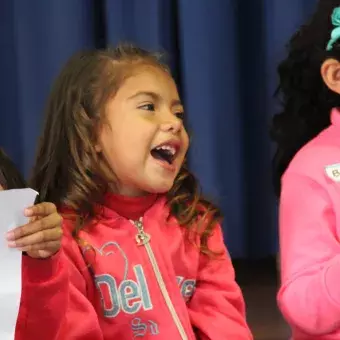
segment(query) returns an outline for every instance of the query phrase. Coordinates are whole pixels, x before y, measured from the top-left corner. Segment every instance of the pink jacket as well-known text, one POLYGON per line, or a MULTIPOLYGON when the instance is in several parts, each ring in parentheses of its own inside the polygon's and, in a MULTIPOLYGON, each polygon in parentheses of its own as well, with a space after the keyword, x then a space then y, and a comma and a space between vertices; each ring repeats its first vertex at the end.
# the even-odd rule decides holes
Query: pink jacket
POLYGON ((280 309, 292 328, 294 339, 316 340, 340 339, 340 113, 335 108, 331 114, 331 125, 298 152, 285 173, 282 180, 282 192, 280 202, 280 236, 282 285, 278 294, 278 301, 280 309))
POLYGON ((69 340, 155 339, 174 340, 185 339, 238 340, 253 339, 245 321, 245 307, 241 292, 235 281, 233 267, 224 245, 220 227, 216 230, 210 240, 210 247, 214 250, 223 250, 223 256, 219 259, 211 259, 199 253, 197 246, 185 240, 183 230, 173 217, 167 222, 169 211, 165 203, 165 199, 161 197, 145 214, 142 220, 132 223, 105 206, 96 224, 89 232, 81 231, 80 237, 94 248, 80 248, 70 234, 72 223, 65 220, 65 237, 62 251, 53 258, 46 260, 37 260, 25 257, 23 261, 23 296, 17 327, 16 340, 69 340))

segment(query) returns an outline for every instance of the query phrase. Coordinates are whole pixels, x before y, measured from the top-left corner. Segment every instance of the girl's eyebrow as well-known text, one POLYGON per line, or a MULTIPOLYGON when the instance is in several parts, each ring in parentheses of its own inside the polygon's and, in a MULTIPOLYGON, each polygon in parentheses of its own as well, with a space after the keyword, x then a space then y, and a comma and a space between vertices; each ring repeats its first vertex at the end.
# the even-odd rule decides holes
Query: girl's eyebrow
MULTIPOLYGON (((151 97, 154 101, 160 101, 161 97, 160 95, 154 92, 150 91, 139 91, 128 98, 128 100, 132 100, 140 96, 147 96, 151 97)), ((172 108, 174 106, 183 106, 181 100, 179 99, 175 99, 173 100, 172 100, 171 104, 172 108)))

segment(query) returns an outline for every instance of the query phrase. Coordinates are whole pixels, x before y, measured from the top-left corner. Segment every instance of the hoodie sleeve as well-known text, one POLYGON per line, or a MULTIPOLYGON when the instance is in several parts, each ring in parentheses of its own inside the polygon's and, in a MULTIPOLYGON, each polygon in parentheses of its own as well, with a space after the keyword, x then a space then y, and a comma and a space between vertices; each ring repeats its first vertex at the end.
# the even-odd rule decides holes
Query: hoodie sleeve
MULTIPOLYGON (((281 278, 282 284, 278 294, 278 304, 283 314, 290 325, 310 335, 317 336, 328 334, 340 329, 340 287, 339 283, 340 271, 340 247, 336 221, 332 202, 324 184, 320 183, 309 177, 289 172, 283 177, 280 204, 280 232, 281 278)), ((339 190, 337 182, 331 184, 333 190, 339 190)), ((340 202, 336 202, 338 207, 340 202)))
POLYGON ((197 338, 201 340, 216 340, 233 339, 244 340, 253 339, 245 318, 245 306, 241 290, 235 280, 235 276, 232 263, 223 241, 223 237, 220 225, 214 232, 209 241, 209 248, 213 250, 219 250, 223 249, 223 255, 216 258, 211 258, 206 255, 201 254, 195 292, 188 305, 191 322, 197 334, 197 338))
POLYGON ((87 268, 76 242, 69 235, 65 235, 62 249, 55 255, 48 259, 35 259, 23 255, 22 268, 22 294, 15 335, 15 340, 63 340, 67 339, 82 340, 104 340, 95 310, 87 296, 86 282, 87 268))

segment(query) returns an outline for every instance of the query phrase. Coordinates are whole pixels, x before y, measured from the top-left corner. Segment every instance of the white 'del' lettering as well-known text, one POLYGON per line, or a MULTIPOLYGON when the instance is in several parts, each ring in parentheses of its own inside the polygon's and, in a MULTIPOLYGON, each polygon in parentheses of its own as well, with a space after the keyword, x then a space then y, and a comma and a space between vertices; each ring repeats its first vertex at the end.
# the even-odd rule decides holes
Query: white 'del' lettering
POLYGON ((124 280, 117 286, 117 280, 112 276, 108 274, 99 275, 95 277, 96 285, 101 295, 101 299, 105 317, 112 318, 116 317, 121 311, 128 314, 135 314, 142 308, 145 310, 150 310, 153 308, 148 286, 143 269, 141 265, 135 265, 133 269, 136 277, 136 281, 130 279, 128 280, 124 280))

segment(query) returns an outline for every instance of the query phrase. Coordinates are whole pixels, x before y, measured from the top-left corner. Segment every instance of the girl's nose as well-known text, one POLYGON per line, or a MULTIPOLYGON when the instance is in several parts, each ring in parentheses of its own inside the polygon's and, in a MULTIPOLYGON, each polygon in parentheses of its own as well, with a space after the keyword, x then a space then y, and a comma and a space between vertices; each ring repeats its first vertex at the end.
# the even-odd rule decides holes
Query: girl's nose
POLYGON ((170 119, 169 119, 161 124, 161 130, 165 132, 172 132, 170 133, 176 134, 180 132, 182 130, 183 126, 183 121, 175 116, 173 115, 174 116, 170 119))

